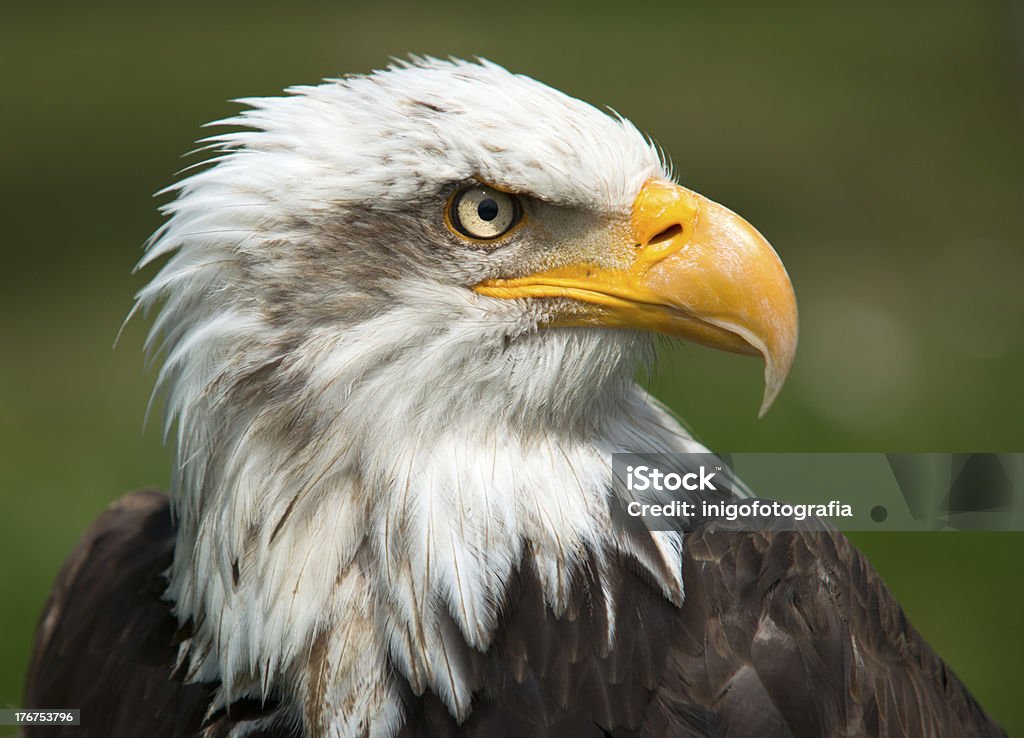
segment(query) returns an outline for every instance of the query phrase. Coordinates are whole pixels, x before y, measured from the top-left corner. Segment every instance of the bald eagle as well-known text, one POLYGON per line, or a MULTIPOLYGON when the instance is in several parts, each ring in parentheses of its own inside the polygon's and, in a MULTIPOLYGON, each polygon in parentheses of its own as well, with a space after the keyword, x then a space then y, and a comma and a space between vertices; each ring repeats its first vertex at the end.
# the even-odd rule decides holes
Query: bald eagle
POLYGON ((796 301, 783 265, 763 236, 733 212, 677 184, 658 149, 629 122, 492 63, 416 59, 374 73, 292 88, 282 97, 252 99, 208 144, 207 164, 178 182, 140 266, 165 263, 138 296, 137 309, 156 312, 147 347, 163 357, 159 380, 175 454, 170 498, 150 490, 124 496, 94 523, 61 571, 40 623, 27 687, 27 706, 81 708, 82 727, 64 729, 72 736, 297 736, 341 738, 411 736, 914 736, 1003 734, 914 629, 867 561, 837 531, 744 531, 717 520, 669 532, 627 530, 611 521, 609 479, 613 452, 703 452, 703 447, 633 380, 638 364, 655 362, 655 333, 765 358, 765 410, 782 387, 798 342, 796 301))

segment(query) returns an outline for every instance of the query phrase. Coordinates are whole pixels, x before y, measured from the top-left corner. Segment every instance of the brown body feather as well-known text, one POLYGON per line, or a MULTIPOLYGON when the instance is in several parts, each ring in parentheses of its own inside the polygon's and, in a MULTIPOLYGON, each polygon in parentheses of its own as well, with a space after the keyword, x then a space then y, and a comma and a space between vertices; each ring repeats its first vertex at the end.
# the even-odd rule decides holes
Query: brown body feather
MULTIPOLYGON (((605 736, 766 738, 832 736, 1004 736, 909 622, 874 570, 841 534, 833 531, 742 531, 739 525, 710 522, 687 535, 684 561, 685 603, 680 609, 667 602, 634 566, 622 560, 611 595, 614 606, 614 646, 606 649, 609 620, 600 589, 587 580, 577 581, 571 611, 558 619, 545 607, 537 579, 523 566, 509 590, 503 627, 486 654, 466 646, 461 653, 475 679, 474 711, 460 726, 437 698, 406 693, 406 721, 400 736, 605 736)), ((166 496, 148 490, 123 497, 93 524, 62 569, 40 622, 26 693, 26 708, 77 707, 82 709, 82 727, 28 729, 25 736, 69 736, 94 738, 224 736, 240 723, 256 724, 277 706, 240 703, 206 718, 214 686, 184 683, 175 671, 177 624, 162 594, 175 539, 166 496)), ((299 735, 280 728, 249 733, 261 737, 299 735)))

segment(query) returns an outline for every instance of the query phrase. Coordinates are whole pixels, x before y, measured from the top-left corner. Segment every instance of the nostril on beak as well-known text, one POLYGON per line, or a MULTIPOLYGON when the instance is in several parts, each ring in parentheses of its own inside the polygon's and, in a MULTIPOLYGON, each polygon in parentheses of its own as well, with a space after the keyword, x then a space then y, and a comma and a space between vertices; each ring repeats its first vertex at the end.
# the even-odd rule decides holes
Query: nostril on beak
POLYGON ((648 241, 648 245, 655 245, 671 239, 681 234, 683 229, 681 225, 677 223, 667 227, 655 235, 648 241))

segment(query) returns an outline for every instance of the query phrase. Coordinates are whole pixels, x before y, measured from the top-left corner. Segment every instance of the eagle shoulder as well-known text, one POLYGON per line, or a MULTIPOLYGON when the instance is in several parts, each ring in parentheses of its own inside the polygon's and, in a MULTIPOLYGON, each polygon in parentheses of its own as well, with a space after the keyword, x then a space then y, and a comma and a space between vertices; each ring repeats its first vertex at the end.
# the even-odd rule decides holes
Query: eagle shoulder
POLYGON ((1005 735, 909 622, 902 609, 869 562, 841 533, 822 524, 807 530, 743 530, 743 522, 712 521, 689 533, 685 546, 683 578, 688 592, 677 627, 671 666, 653 707, 668 710, 689 707, 695 700, 716 715, 719 726, 713 736, 858 736, 1005 735))
MULTIPOLYGON (((175 540, 167 496, 151 489, 124 495, 105 510, 81 538, 59 572, 39 622, 27 679, 24 703, 27 708, 80 708, 82 726, 26 728, 25 736, 73 736, 77 738, 111 738, 146 735, 155 738, 224 737, 237 722, 259 718, 259 706, 233 705, 230 717, 221 712, 205 719, 215 685, 183 683, 175 669, 179 628, 169 603, 161 599, 166 585, 164 574, 171 561, 175 540)), ((253 733, 264 738, 285 734, 253 733)))

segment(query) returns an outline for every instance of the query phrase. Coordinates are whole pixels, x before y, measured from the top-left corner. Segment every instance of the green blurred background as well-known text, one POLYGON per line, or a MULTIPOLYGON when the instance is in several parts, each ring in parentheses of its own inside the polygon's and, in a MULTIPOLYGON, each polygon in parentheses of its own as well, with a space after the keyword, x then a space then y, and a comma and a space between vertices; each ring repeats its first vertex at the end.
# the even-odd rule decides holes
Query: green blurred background
MULTIPOLYGON (((5 11, 0 36, 3 267, 0 271, 0 658, 0 705, 18 706, 34 625, 54 574, 84 527, 113 497, 141 485, 167 485, 169 458, 154 424, 143 432, 142 418, 153 376, 144 370, 140 348, 146 321, 132 322, 115 351, 110 348, 136 289, 152 274, 130 275, 144 239, 160 223, 151 194, 171 181, 203 123, 237 110, 228 98, 267 94, 341 73, 367 71, 409 52, 464 56, 481 55, 632 118, 672 154, 684 183, 744 214, 776 245, 793 278, 801 305, 802 342, 789 384, 766 419, 755 419, 761 389, 758 363, 695 348, 674 349, 650 384, 717 450, 1021 451, 1024 398, 1024 9, 1012 2, 792 3, 489 3, 460 1, 440 3, 284 4, 42 4, 5 11)), ((1024 534, 861 534, 854 536, 906 607, 911 619, 1010 733, 1024 734, 1024 702, 1019 671, 1024 653, 1024 534)))

